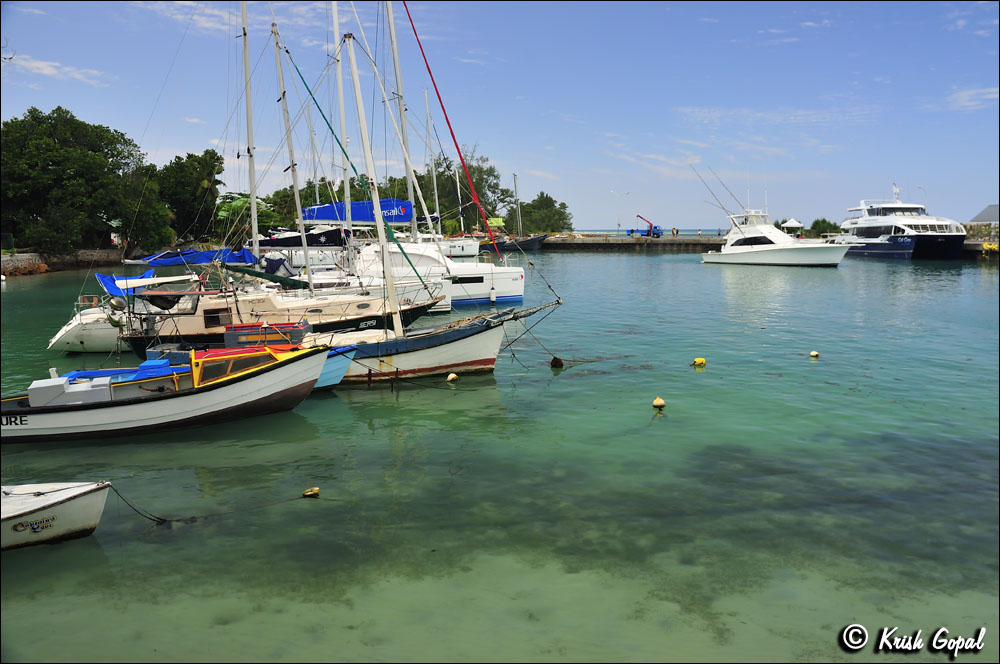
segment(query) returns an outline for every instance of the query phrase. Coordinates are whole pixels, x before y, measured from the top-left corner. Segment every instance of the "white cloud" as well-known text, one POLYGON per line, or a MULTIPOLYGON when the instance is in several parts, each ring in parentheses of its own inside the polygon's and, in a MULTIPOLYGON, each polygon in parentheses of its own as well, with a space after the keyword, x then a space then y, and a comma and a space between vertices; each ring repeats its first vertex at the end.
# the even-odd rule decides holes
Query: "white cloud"
POLYGON ((553 180, 559 180, 560 178, 556 175, 547 172, 534 170, 526 170, 525 172, 532 175, 543 178, 553 180))
POLYGON ((209 4, 196 2, 132 2, 133 6, 151 11, 165 18, 185 23, 189 23, 195 28, 208 31, 223 31, 229 33, 233 28, 233 16, 228 10, 217 8, 209 4))
POLYGON ((23 13, 39 15, 47 15, 47 13, 41 10, 34 8, 23 7, 14 5, 16 6, 12 7, 17 11, 23 13))
POLYGON ((699 22, 710 23, 718 23, 719 21, 718 19, 712 18, 701 18, 700 17, 699 22))
POLYGON ((90 69, 83 69, 66 65, 59 62, 36 60, 30 56, 22 54, 17 54, 6 64, 15 68, 30 74, 52 77, 58 79, 73 79, 94 87, 110 87, 108 81, 112 76, 98 70, 90 69))
POLYGON ((701 148, 708 148, 709 146, 708 144, 692 140, 686 139, 673 139, 679 143, 701 148))
POLYGON ((975 89, 964 90, 956 92, 949 96, 948 101, 948 107, 952 110, 975 110, 985 107, 988 100, 996 100, 1000 95, 1000 88, 994 87, 993 88, 975 89))
POLYGON ((470 64, 476 64, 484 66, 487 64, 486 62, 481 60, 468 58, 461 58, 457 57, 453 58, 459 62, 470 64))
POLYGON ((194 117, 187 117, 183 118, 185 122, 193 124, 208 124, 204 120, 194 117))

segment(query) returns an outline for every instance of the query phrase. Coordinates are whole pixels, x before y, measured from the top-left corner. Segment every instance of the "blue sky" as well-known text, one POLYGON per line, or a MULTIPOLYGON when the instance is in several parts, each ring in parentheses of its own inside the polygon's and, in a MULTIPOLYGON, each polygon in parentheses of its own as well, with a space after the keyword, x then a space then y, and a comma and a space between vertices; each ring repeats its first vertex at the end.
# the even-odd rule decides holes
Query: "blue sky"
MULTIPOLYGON (((633 227, 637 213, 665 227, 716 228, 728 223, 690 167, 698 169, 728 208, 737 205, 710 174, 712 168, 745 206, 767 206, 773 218, 840 220, 861 198, 890 198, 895 181, 904 200, 926 204, 929 212, 965 222, 998 198, 1000 151, 998 101, 998 2, 779 3, 411 2, 409 6, 459 141, 491 159, 509 188, 516 171, 522 201, 543 190, 569 206, 576 229, 633 227)), ((46 113, 59 104, 83 120, 122 131, 141 146, 150 161, 161 165, 178 155, 214 148, 226 157, 224 180, 233 189, 248 190, 247 162, 234 157, 246 145, 239 2, 2 2, 2 119, 10 120, 34 106, 46 113)), ((330 2, 249 3, 257 171, 265 193, 289 183, 269 24, 276 20, 282 39, 339 131, 328 53, 335 47, 330 2)), ((401 1, 394 6, 414 162, 423 165, 424 91, 431 86, 401 1)), ((395 89, 383 9, 377 2, 340 3, 341 32, 363 33, 390 89, 395 89)), ((316 139, 312 142, 288 65, 284 71, 296 125, 294 142, 301 183, 315 171, 330 176, 331 138, 313 112, 316 139)), ((402 157, 382 104, 373 100, 373 71, 359 51, 363 94, 382 172, 400 173, 402 157)), ((449 155, 455 153, 431 87, 431 117, 449 155)), ((361 169, 356 114, 348 111, 352 154, 361 169)))

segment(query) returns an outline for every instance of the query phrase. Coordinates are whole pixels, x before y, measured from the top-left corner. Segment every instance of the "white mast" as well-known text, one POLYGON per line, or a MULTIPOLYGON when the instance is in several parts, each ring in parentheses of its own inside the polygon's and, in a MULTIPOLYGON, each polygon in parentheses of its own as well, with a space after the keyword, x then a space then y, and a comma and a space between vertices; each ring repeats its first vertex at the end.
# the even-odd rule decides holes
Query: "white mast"
POLYGON ((518 191, 517 184, 517 176, 515 172, 513 175, 514 181, 515 197, 517 209, 518 231, 518 236, 523 237, 522 225, 521 220, 521 214, 518 191))
POLYGON ((310 264, 309 254, 302 216, 302 209, 297 179, 297 174, 289 115, 287 105, 287 98, 283 76, 283 68, 281 62, 279 39, 276 23, 272 23, 272 30, 276 51, 276 64, 279 81, 280 94, 286 135, 286 141, 288 149, 295 207, 296 218, 301 237, 305 268, 309 285, 310 294, 314 292, 313 283, 313 277, 310 264))
MULTIPOLYGON (((388 24, 393 55, 397 92, 397 98, 404 154, 409 154, 408 136, 405 103, 404 101, 402 80, 392 6, 391 0, 386 2, 388 24)), ((416 213, 413 194, 413 181, 414 175, 411 167, 407 164, 407 198, 413 209, 411 221, 411 235, 415 243, 418 239, 417 230, 416 213)))
POLYGON ((253 256, 260 261, 260 254, 257 211, 254 154, 254 149, 249 56, 246 0, 241 2, 242 16, 243 44, 243 57, 245 77, 245 94, 248 144, 247 149, 249 162, 250 202, 252 245, 253 256))
POLYGON ((353 35, 349 33, 343 36, 347 44, 350 62, 357 109, 361 130, 362 145, 373 203, 373 207, 376 219, 376 228, 382 255, 383 274, 395 333, 400 337, 404 335, 394 283, 391 257, 389 251, 376 181, 377 175, 367 129, 367 123, 362 100, 362 96, 353 46, 353 35))
POLYGON ((436 181, 436 153, 433 146, 431 119, 429 108, 428 91, 425 87, 425 104, 427 120, 427 128, 428 144, 430 148, 431 158, 430 166, 431 170, 434 194, 435 211, 435 215, 438 219, 437 234, 442 235, 441 221, 438 191, 436 181))
POLYGON ((464 236, 465 233, 464 222, 464 216, 462 212, 461 191, 459 176, 459 170, 457 165, 455 171, 455 177, 458 200, 458 209, 460 217, 460 224, 461 232, 464 236))
MULTIPOLYGON (((349 271, 354 272, 355 265, 353 248, 346 236, 352 234, 352 222, 349 165, 346 150, 349 141, 346 132, 346 125, 342 68, 342 54, 338 53, 336 68, 336 77, 338 93, 338 101, 340 117, 340 130, 344 149, 341 153, 341 164, 342 162, 345 214, 344 227, 345 233, 345 249, 347 257, 349 271)), ((339 41, 340 33, 338 7, 338 1, 334 0, 333 4, 333 12, 335 36, 339 41)))

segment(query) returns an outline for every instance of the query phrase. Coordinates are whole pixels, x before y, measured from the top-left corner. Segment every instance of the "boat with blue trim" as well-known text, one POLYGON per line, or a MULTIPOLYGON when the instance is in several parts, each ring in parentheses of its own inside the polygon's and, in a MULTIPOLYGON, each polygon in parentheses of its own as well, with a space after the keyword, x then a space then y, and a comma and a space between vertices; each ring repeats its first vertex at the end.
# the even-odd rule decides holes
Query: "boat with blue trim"
POLYGON ((836 236, 831 240, 834 244, 853 244, 847 255, 892 258, 935 259, 960 259, 967 232, 962 225, 950 219, 929 215, 924 205, 901 202, 899 198, 900 189, 893 183, 893 201, 861 200, 859 206, 847 209, 849 215, 841 225, 844 234, 836 236))
POLYGON ((139 367, 75 371, 58 376, 53 368, 48 378, 32 382, 26 394, 0 399, 0 429, 3 444, 25 442, 42 443, 61 440, 101 438, 173 430, 292 409, 311 392, 327 360, 329 346, 303 349, 293 346, 266 346, 188 352, 188 363, 174 366, 166 359, 144 361, 139 367))

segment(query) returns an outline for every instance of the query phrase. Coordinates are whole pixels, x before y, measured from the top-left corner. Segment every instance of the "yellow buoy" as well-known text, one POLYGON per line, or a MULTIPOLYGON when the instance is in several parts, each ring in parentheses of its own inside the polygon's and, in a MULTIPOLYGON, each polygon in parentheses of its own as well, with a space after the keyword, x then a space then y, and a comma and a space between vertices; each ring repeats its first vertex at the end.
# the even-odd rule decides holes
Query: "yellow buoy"
POLYGON ((698 367, 702 367, 706 366, 706 362, 705 358, 702 358, 698 357, 700 358, 695 358, 692 364, 692 366, 698 367))
POLYGON ((312 498, 318 498, 320 490, 319 487, 313 487, 308 489, 303 492, 303 497, 312 498))
POLYGON ((448 383, 449 382, 453 382, 458 380, 458 375, 454 373, 449 373, 446 379, 448 383))
POLYGON ((819 353, 815 350, 810 352, 810 357, 815 358, 819 357, 819 353))
POLYGON ((652 402, 652 406, 657 409, 662 410, 665 406, 665 402, 660 396, 656 396, 652 402))

